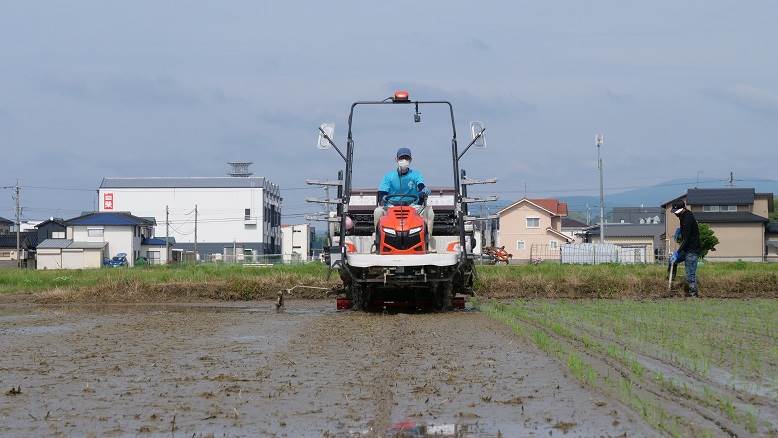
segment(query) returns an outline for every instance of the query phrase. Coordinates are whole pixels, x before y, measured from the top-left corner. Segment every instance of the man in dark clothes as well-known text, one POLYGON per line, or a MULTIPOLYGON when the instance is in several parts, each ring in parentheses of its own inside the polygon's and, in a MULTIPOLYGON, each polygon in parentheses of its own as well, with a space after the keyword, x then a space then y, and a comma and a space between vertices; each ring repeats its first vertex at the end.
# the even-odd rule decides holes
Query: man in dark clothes
POLYGON ((701 249, 698 224, 692 212, 685 208, 684 202, 674 202, 672 205, 672 211, 680 219, 680 229, 681 239, 679 248, 672 255, 670 259, 670 263, 673 269, 673 280, 677 269, 678 262, 684 261, 686 279, 688 288, 687 296, 694 297, 698 297, 698 290, 696 274, 698 257, 701 249))

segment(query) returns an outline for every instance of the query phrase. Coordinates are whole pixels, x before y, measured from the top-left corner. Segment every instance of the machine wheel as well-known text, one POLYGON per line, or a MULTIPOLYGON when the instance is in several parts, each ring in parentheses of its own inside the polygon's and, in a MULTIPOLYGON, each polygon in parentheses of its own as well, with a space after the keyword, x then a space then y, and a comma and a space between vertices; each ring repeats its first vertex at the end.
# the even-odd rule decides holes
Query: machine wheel
POLYGON ((370 297, 369 290, 365 287, 356 285, 352 285, 352 310, 367 310, 370 301, 370 297))
POLYGON ((450 282, 440 282, 435 288, 434 299, 435 297, 435 310, 440 311, 448 311, 452 309, 453 291, 453 284, 450 282))

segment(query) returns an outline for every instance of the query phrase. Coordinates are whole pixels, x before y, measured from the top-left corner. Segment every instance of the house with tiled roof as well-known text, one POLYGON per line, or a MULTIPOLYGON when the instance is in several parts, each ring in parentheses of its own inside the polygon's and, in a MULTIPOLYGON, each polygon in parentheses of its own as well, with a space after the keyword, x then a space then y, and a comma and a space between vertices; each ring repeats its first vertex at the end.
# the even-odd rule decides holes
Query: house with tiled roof
POLYGON ((26 267, 34 265, 34 259, 35 249, 38 242, 37 233, 33 231, 24 231, 19 233, 18 239, 19 249, 19 253, 17 256, 17 235, 15 232, 11 233, 0 234, 0 267, 15 267, 19 266, 19 258, 21 258, 21 267, 26 267))
POLYGON ((715 251, 708 254, 705 258, 712 261, 755 261, 778 260, 778 234, 771 234, 772 227, 769 222, 769 214, 774 211, 774 193, 758 193, 752 188, 689 188, 686 193, 666 202, 661 206, 666 210, 665 239, 668 252, 674 251, 678 245, 672 238, 676 229, 679 225, 679 220, 671 211, 672 202, 682 201, 693 213, 698 222, 707 224, 713 231, 719 242, 715 251))
POLYGON ((499 225, 498 246, 503 246, 514 255, 514 260, 521 262, 527 262, 531 259, 533 254, 546 254, 558 256, 560 246, 573 241, 572 237, 562 232, 562 219, 568 215, 568 204, 554 199, 535 199, 523 198, 498 211, 499 225))
MULTIPOLYGON (((37 269, 73 269, 98 268, 103 265, 104 259, 115 257, 120 254, 126 254, 127 266, 134 266, 141 257, 153 264, 167 264, 167 246, 166 240, 154 237, 154 228, 156 221, 152 218, 139 217, 127 212, 91 212, 65 221, 57 221, 67 227, 65 233, 55 232, 37 246, 37 269)), ((45 222, 39 225, 47 226, 45 222)))
POLYGON ((574 243, 584 243, 584 231, 590 226, 585 223, 570 217, 562 217, 561 222, 561 229, 562 233, 566 235, 572 239, 574 243))

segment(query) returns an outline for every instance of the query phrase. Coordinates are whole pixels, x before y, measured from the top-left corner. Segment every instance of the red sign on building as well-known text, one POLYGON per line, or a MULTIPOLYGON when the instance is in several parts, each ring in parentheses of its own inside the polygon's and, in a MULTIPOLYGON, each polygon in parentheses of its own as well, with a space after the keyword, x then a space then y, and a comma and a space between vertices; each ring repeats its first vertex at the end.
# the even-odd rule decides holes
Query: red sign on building
POLYGON ((114 194, 112 193, 104 193, 103 205, 103 209, 106 210, 113 210, 114 208, 114 194))

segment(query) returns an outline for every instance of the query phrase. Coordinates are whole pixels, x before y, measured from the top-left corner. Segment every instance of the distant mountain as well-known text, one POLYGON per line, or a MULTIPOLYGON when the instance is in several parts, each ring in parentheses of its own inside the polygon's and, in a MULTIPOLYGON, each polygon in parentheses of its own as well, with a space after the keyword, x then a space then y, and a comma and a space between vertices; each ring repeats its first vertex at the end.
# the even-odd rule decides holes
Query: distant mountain
MULTIPOLYGON (((685 193, 688 188, 713 188, 728 187, 728 184, 721 181, 704 181, 697 183, 695 178, 689 179, 675 179, 648 187, 629 190, 617 193, 605 193, 605 204, 608 209, 615 207, 638 206, 655 207, 685 193)), ((748 188, 754 187, 757 192, 770 192, 778 196, 778 181, 766 179, 751 178, 749 179, 735 180, 735 187, 748 188)), ((572 211, 585 211, 587 203, 594 210, 599 206, 599 196, 562 196, 558 198, 568 203, 572 211)))
MULTIPOLYGON (((685 193, 687 189, 695 187, 704 188, 713 188, 728 187, 728 183, 718 180, 714 181, 708 180, 697 182, 696 178, 681 178, 668 181, 651 186, 633 189, 615 193, 606 193, 605 200, 606 208, 635 206, 656 207, 672 199, 685 193)), ((587 203, 591 211, 592 217, 596 217, 599 204, 599 196, 583 196, 577 195, 567 196, 555 194, 547 196, 532 195, 538 198, 544 197, 555 198, 568 203, 570 212, 586 212, 587 203)), ((735 187, 753 187, 758 192, 770 192, 778 196, 778 180, 751 178, 735 180, 735 187)), ((509 205, 519 199, 522 195, 501 195, 499 201, 488 204, 489 211, 493 213, 509 205)), ((476 214, 480 214, 480 204, 470 209, 476 214)))

